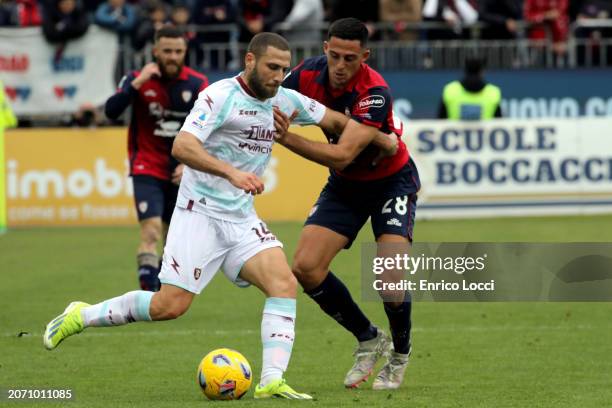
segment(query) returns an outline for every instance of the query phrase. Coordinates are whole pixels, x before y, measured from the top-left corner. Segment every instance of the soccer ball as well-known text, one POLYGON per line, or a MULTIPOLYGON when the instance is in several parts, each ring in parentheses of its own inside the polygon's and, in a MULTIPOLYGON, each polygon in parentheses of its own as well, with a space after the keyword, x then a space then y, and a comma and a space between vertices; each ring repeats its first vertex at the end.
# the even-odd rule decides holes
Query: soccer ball
POLYGON ((197 381, 203 393, 211 400, 228 400, 239 399, 249 390, 252 380, 252 374, 250 365, 246 358, 240 353, 234 350, 226 348, 221 348, 212 351, 205 356, 200 362, 197 373, 197 381))

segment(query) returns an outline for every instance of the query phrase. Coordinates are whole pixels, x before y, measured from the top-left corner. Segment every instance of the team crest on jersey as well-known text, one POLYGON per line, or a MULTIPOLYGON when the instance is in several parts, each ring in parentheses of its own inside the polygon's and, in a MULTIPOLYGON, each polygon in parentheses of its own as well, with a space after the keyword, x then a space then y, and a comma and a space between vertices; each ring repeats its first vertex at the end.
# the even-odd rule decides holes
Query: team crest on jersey
POLYGON ((146 201, 142 201, 138 203, 138 209, 140 213, 144 213, 147 211, 148 207, 148 202, 146 201))
POLYGON ((201 276, 201 272, 202 272, 201 268, 195 268, 194 271, 194 276, 195 280, 198 280, 201 276))
POLYGON ((181 94, 181 96, 185 103, 189 102, 191 99, 193 94, 192 91, 188 90, 184 90, 181 94))

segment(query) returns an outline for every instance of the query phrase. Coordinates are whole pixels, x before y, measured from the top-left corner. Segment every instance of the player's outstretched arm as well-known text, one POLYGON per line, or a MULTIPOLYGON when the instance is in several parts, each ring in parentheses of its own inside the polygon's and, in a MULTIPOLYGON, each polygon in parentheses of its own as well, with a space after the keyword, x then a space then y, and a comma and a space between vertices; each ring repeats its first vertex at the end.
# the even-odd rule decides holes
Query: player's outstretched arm
POLYGON ((174 140, 172 151, 172 156, 192 169, 215 175, 226 179, 234 186, 254 195, 262 193, 264 189, 264 185, 257 175, 239 170, 227 163, 214 157, 204 149, 201 142, 191 133, 181 130, 174 140))
POLYGON ((337 112, 327 109, 324 117, 319 124, 324 130, 341 130, 341 135, 337 144, 327 144, 308 140, 288 131, 290 118, 278 110, 274 109, 275 125, 278 134, 277 141, 295 153, 307 159, 336 170, 342 170, 350 164, 354 159, 378 134, 378 129, 363 125, 337 112), (345 124, 343 128, 337 127, 343 120, 345 124))

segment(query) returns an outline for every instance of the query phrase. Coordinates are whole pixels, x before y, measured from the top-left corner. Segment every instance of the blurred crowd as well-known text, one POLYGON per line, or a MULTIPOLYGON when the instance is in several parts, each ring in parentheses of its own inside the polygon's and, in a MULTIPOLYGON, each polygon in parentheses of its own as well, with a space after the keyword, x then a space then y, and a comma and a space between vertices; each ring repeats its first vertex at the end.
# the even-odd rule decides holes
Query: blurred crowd
MULTIPOLYGON (((252 36, 262 31, 276 31, 288 38, 292 44, 314 44, 317 50, 325 33, 326 23, 343 17, 355 17, 367 23, 372 41, 457 40, 471 38, 494 40, 530 39, 541 40, 551 46, 556 58, 566 58, 568 40, 570 36, 584 40, 591 47, 603 38, 612 38, 612 25, 598 24, 612 17, 612 0, 262 0, 0 0, 0 27, 29 27, 40 26, 48 43, 60 45, 84 35, 92 24, 117 33, 122 47, 130 51, 147 51, 147 45, 152 43, 156 29, 166 24, 172 24, 183 29, 189 41, 188 64, 205 69, 232 69, 231 63, 238 61, 229 44, 247 43, 252 36), (220 45, 212 54, 203 55, 203 45, 211 46, 220 45), (572 29, 573 22, 585 23, 590 20, 594 25, 582 24, 572 29)), ((82 125, 101 120, 91 114, 95 109, 83 109, 83 114, 70 117, 71 124, 82 125)), ((578 59, 583 58, 587 45, 578 50, 578 59)), ((610 49, 608 61, 612 55, 612 47, 608 44, 604 49, 610 49)), ((427 53, 423 59, 427 67, 427 53)))
MULTIPOLYGON (((486 39, 511 39, 521 35, 534 39, 549 39, 554 42, 556 52, 563 53, 571 22, 593 19, 608 19, 612 14, 612 0, 342 0, 38 0, 0 0, 0 26, 26 27, 42 26, 46 39, 51 43, 61 43, 82 36, 93 23, 120 34, 122 42, 139 50, 152 40, 155 29, 168 22, 183 28, 195 47, 201 42, 226 43, 232 39, 247 43, 252 35, 262 31, 281 31, 292 41, 311 41, 319 39, 322 23, 351 15, 368 23, 373 40, 457 39, 467 37, 466 31, 480 23, 479 37, 486 39), (238 38, 228 38, 233 31, 238 38)), ((577 30, 577 36, 610 36, 610 28, 577 30)))

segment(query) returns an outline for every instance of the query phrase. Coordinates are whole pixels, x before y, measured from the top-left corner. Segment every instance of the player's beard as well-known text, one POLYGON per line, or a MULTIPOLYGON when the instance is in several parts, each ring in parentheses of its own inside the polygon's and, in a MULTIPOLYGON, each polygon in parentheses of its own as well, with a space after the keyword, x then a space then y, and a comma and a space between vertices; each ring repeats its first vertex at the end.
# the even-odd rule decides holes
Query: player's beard
POLYGON ((161 73, 163 78, 173 79, 179 76, 183 66, 183 63, 176 63, 170 62, 168 63, 159 63, 161 73), (174 72, 170 73, 167 68, 172 65, 176 67, 176 68, 174 72))
POLYGON ((256 66, 247 78, 249 86, 258 99, 268 99, 274 97, 278 91, 278 87, 274 88, 273 90, 265 86, 258 72, 256 66))

